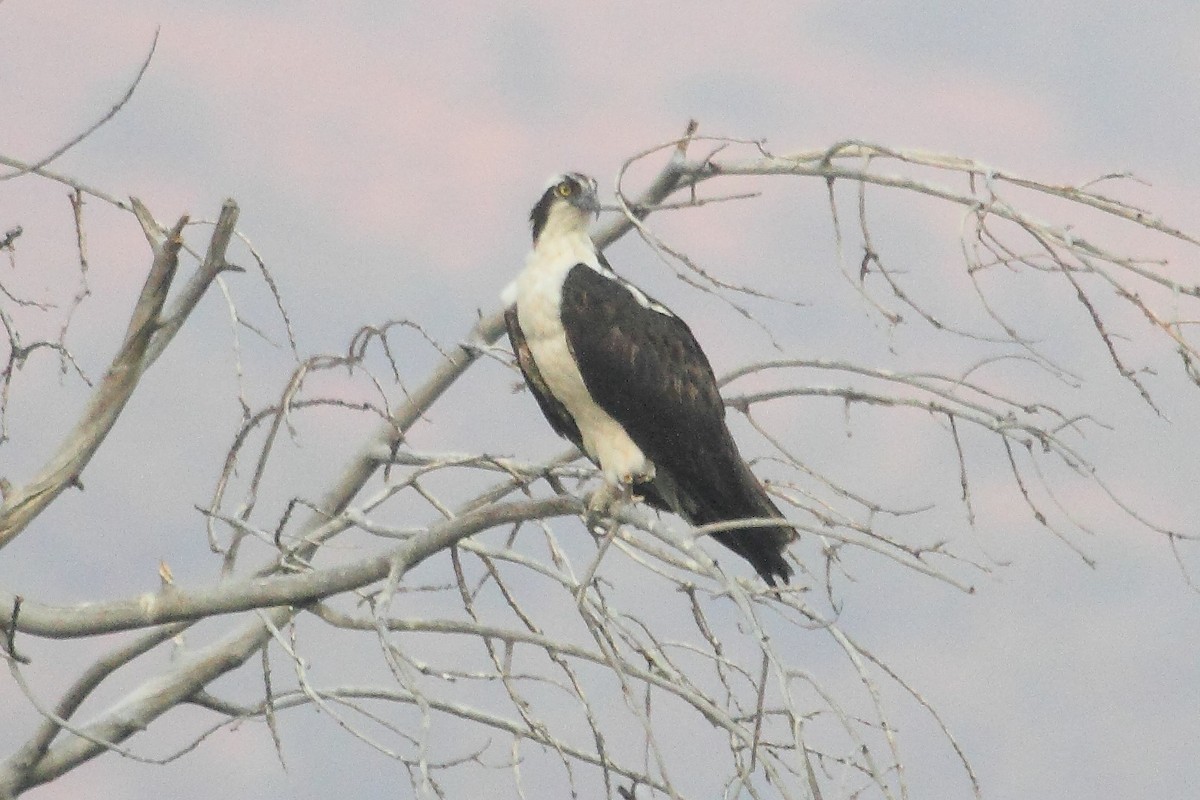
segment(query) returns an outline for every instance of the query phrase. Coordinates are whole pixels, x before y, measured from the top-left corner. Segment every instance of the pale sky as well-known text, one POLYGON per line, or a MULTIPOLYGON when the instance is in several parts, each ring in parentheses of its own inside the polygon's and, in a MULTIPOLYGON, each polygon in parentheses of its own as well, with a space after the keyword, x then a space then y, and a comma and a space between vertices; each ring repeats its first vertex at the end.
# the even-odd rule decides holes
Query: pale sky
MULTIPOLYGON (((1129 170, 1141 181, 1113 190, 1194 234, 1200 227, 1200 9, 1195 2, 832 3, 238 2, 0 1, 0 154, 35 162, 104 114, 126 89, 159 29, 157 52, 133 99, 118 116, 52 166, 116 196, 138 195, 162 221, 186 212, 212 220, 227 196, 242 206, 240 227, 272 269, 304 353, 341 352, 361 324, 407 317, 440 342, 456 343, 519 267, 529 240, 525 217, 548 175, 571 168, 596 174, 607 196, 625 158, 678 136, 692 117, 707 134, 765 140, 775 152, 822 148, 845 138, 974 157, 994 167, 1063 184, 1129 170)), ((986 798, 1194 797, 1200 790, 1200 597, 1188 587, 1164 541, 1072 488, 1095 534, 1071 531, 1070 540, 1098 564, 1090 569, 980 467, 977 528, 970 534, 957 497, 957 463, 944 438, 920 439, 922 420, 812 403, 796 415, 793 434, 816 466, 902 505, 933 496, 947 513, 895 529, 927 542, 930 524, 968 539, 967 555, 1012 563, 988 576, 972 574, 973 596, 871 561, 854 562, 841 622, 933 703, 972 760, 986 798)), ((193 506, 205 503, 238 420, 226 308, 210 298, 162 361, 84 477, 88 502, 70 494, 0 557, 0 586, 52 604, 121 597, 155 588, 160 558, 184 581, 208 582, 218 569, 193 506), (142 451, 161 435, 172 450, 151 462, 142 451)), ((672 241, 734 281, 772 287, 805 303, 799 310, 757 307, 791 356, 851 358, 898 371, 953 358, 944 342, 882 333, 857 310, 833 259, 823 182, 767 183, 762 199, 652 220, 672 241)), ((1093 429, 1085 445, 1128 499, 1163 524, 1197 535, 1196 389, 1177 379, 1178 360, 1129 315, 1129 355, 1161 373, 1147 378, 1165 413, 1156 417, 1113 372, 1070 294, 1027 294, 1019 283, 1001 293, 1055 352, 1097 375, 1080 393, 1059 395, 1117 429, 1093 429)), ((164 768, 104 755, 30 797, 407 797, 401 769, 300 712, 282 730, 290 770, 281 770, 260 724, 221 734, 164 768)), ((421 445, 463 450, 474 443, 534 460, 561 449, 528 396, 511 394, 512 374, 482 368, 429 426, 414 433, 421 445)), ((0 282, 69 299, 78 274, 65 189, 28 176, 0 184, 0 233, 21 224, 17 278, 0 259, 0 282)), ((96 376, 111 355, 111 325, 124 318, 149 261, 133 218, 88 203, 92 292, 113 302, 85 304, 76 322, 76 356, 96 376)), ((877 228, 887 259, 951 318, 965 306, 952 271, 956 219, 924 204, 898 204, 877 228)), ((687 317, 722 373, 769 344, 757 327, 673 278, 645 245, 630 238, 613 251, 614 265, 687 317)), ((11 441, 0 445, 0 474, 25 474, 45 456, 71 409, 43 410, 69 381, 50 368, 13 403, 11 441)), ((926 718, 909 708, 897 711, 913 796, 970 797, 970 788, 926 718)), ((1198 250, 1102 225, 1100 239, 1170 263, 1181 282, 1200 283, 1198 250)), ((243 354, 249 390, 261 403, 277 396, 291 367, 273 348, 251 343, 243 354)), ((0 698, 16 722, 0 726, 0 754, 7 757, 35 720, 5 673, 0 698)), ((318 491, 337 429, 309 436, 297 458, 313 466, 289 492, 318 491)), ((285 336, 261 283, 232 284, 275 340, 285 336)), ((36 662, 69 664, 100 651, 93 645, 26 642, 36 662)), ((133 741, 151 756, 167 751, 188 711, 133 741)), ((403 377, 418 381, 434 356, 418 348, 403 377)), ((999 457, 979 441, 978 458, 995 469, 999 457)), ((1041 384, 1014 371, 1014 386, 1034 390, 1041 384)), ((1200 574, 1195 547, 1184 558, 1200 574)), ((53 697, 55 678, 37 686, 53 697)))

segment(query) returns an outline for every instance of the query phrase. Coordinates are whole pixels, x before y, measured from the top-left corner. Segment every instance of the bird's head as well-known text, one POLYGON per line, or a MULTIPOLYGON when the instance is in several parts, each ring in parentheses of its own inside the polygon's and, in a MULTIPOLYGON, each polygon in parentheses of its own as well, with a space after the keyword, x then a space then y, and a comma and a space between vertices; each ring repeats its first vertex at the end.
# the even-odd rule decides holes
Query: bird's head
POLYGON ((563 233, 581 230, 585 231, 590 220, 598 214, 600 209, 597 193, 597 183, 594 178, 580 173, 566 173, 552 177, 541 197, 530 213, 532 236, 535 246, 542 234, 548 231, 563 233))

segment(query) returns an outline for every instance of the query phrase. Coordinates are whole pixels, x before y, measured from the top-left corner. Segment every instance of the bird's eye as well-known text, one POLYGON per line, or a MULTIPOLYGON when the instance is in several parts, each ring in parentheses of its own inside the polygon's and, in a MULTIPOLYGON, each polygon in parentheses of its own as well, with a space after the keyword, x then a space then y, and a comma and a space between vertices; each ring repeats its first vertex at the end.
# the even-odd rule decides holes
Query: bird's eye
POLYGON ((574 189, 573 185, 567 181, 563 181, 556 186, 556 192, 559 196, 564 198, 568 197, 573 193, 574 189))

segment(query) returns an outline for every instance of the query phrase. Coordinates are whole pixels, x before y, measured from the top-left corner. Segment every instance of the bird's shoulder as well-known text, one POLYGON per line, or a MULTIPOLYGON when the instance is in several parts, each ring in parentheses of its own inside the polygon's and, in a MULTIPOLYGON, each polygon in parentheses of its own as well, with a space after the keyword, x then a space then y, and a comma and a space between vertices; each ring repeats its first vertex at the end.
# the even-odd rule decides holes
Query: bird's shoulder
POLYGON ((629 281, 578 264, 564 281, 562 314, 569 343, 593 394, 623 406, 657 407, 662 404, 680 403, 704 409, 716 419, 723 418, 724 410, 712 367, 691 329, 682 319, 629 281))

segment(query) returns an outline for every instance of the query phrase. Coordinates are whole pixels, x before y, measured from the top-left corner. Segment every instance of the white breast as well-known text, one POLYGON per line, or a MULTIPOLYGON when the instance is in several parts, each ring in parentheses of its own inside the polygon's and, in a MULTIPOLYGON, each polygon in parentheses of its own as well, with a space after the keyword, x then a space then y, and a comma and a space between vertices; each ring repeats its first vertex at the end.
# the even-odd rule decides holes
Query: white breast
POLYGON ((598 264, 594 248, 585 232, 543 238, 531 253, 515 284, 518 318, 532 355, 553 395, 567 408, 579 428, 586 453, 599 463, 607 481, 611 483, 626 482, 635 477, 646 479, 653 477, 654 468, 622 426, 592 400, 568 345, 562 322, 560 304, 563 284, 570 270, 577 264, 598 264))

